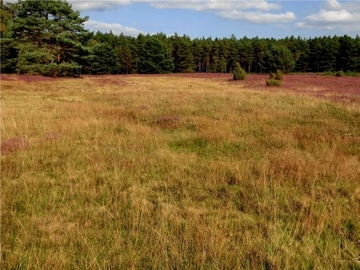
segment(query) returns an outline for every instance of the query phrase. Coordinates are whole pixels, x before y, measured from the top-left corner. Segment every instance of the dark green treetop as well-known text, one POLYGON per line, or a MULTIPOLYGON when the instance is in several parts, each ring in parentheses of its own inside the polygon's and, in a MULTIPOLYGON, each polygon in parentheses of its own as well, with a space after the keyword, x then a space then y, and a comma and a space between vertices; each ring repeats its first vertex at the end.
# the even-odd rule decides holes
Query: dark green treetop
POLYGON ((154 36, 150 36, 145 41, 142 46, 139 52, 139 57, 137 63, 138 69, 138 73, 147 74, 163 74, 172 72, 174 68, 173 60, 170 57, 169 51, 167 47, 158 37, 154 36))
POLYGON ((281 45, 271 45, 269 49, 265 50, 264 54, 259 64, 263 69, 268 71, 271 72, 276 72, 276 70, 280 70, 284 73, 288 73, 290 72, 294 69, 295 65, 295 61, 293 55, 289 49, 285 46, 281 45))
POLYGON ((82 54, 86 53, 87 49, 82 42, 89 33, 82 24, 89 18, 81 18, 79 11, 74 11, 69 3, 64 0, 40 0, 36 1, 28 0, 19 0, 17 4, 17 11, 13 26, 13 37, 17 42, 19 49, 19 60, 17 66, 17 72, 22 73, 43 74, 43 65, 51 64, 53 70, 57 67, 53 64, 62 65, 59 71, 52 74, 45 74, 55 76, 61 74, 61 70, 70 68, 75 71, 79 68, 77 62, 82 54))

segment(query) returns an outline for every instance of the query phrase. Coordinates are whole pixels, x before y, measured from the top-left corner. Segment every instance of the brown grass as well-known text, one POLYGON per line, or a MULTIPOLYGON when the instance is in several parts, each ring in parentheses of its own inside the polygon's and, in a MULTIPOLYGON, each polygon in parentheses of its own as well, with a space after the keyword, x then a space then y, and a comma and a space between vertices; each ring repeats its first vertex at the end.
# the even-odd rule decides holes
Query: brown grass
POLYGON ((235 83, 219 78, 210 79, 169 76, 112 76, 109 85, 95 77, 49 81, 27 82, 22 80, 2 81, 1 144, 13 138, 26 138, 29 147, 1 156, 1 269, 283 269, 355 269, 359 268, 360 246, 360 144, 359 107, 357 102, 341 103, 297 93, 286 87, 287 75, 280 90, 268 91, 247 85, 250 81, 235 83))

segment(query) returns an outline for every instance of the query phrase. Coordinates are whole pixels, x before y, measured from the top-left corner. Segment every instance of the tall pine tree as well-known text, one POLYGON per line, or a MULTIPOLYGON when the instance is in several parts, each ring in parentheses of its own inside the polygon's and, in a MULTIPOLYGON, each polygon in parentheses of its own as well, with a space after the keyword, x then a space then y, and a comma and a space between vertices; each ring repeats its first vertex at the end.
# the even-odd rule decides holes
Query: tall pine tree
POLYGON ((144 42, 141 48, 139 53, 139 57, 137 63, 137 67, 138 73, 147 74, 159 74, 170 73, 174 70, 174 65, 172 59, 170 58, 170 54, 168 48, 159 38, 155 36, 151 36, 144 42))
POLYGON ((22 73, 41 74, 53 76, 62 75, 70 75, 76 72, 79 68, 78 62, 81 55, 86 53, 87 49, 81 44, 84 39, 84 35, 88 35, 88 31, 84 29, 83 24, 88 18, 81 18, 79 11, 74 11, 69 3, 64 0, 40 0, 36 1, 28 0, 19 0, 17 13, 14 22, 14 37, 19 46, 19 60, 17 64, 17 72, 22 73))

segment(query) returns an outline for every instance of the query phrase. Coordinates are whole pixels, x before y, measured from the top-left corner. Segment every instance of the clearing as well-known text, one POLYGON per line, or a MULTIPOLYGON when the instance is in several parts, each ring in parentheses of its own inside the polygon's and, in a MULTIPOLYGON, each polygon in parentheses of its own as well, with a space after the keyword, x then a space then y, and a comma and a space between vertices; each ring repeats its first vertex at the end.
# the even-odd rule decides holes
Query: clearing
POLYGON ((33 76, 3 75, 1 79, 1 251, 1 264, 3 269, 239 269, 358 269, 360 254, 360 79, 327 77, 307 74, 285 76, 283 88, 265 88, 266 75, 249 75, 245 81, 233 82, 230 74, 181 74, 163 75, 85 76, 79 79, 55 79, 33 76))

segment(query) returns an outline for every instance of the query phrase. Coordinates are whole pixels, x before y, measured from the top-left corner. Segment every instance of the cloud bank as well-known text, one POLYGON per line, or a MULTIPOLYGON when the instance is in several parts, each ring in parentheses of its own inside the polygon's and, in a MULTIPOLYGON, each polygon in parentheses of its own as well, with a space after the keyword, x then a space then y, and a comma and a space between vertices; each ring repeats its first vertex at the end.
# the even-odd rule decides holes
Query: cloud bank
POLYGON ((89 28, 93 30, 98 30, 102 32, 108 32, 111 30, 113 33, 118 35, 122 33, 125 35, 134 36, 136 36, 141 33, 144 34, 144 32, 140 30, 130 27, 120 25, 122 24, 114 23, 106 23, 90 19, 86 22, 83 24, 88 28, 89 28))
POLYGON ((281 10, 281 6, 278 4, 272 3, 266 0, 250 0, 246 1, 232 0, 184 0, 186 1, 178 0, 169 1, 157 0, 133 0, 91 1, 69 0, 75 10, 93 10, 102 11, 116 8, 121 5, 126 5, 138 3, 147 3, 151 6, 158 9, 185 9, 197 11, 205 11, 212 12, 223 18, 237 20, 242 20, 247 22, 260 24, 277 23, 287 23, 295 20, 297 16, 292 12, 278 13, 269 11, 281 10))
POLYGON ((324 7, 319 12, 306 16, 304 20, 296 24, 297 28, 301 29, 305 29, 326 30, 334 32, 339 32, 351 34, 352 33, 360 33, 360 1, 356 1, 345 3, 341 3, 336 0, 327 0, 324 7))

